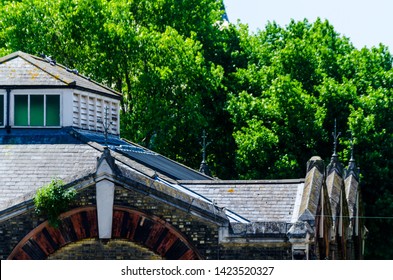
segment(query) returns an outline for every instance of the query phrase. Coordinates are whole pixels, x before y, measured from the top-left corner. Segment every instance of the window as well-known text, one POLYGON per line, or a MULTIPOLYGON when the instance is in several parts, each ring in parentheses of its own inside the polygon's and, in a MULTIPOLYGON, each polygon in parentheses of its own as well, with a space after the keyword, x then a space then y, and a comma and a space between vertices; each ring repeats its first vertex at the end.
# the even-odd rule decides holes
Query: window
POLYGON ((60 95, 14 95, 14 126, 36 126, 40 127, 45 126, 60 126, 60 95))
POLYGON ((4 99, 4 95, 0 95, 0 127, 5 125, 4 122, 4 116, 5 110, 4 108, 5 104, 4 99))

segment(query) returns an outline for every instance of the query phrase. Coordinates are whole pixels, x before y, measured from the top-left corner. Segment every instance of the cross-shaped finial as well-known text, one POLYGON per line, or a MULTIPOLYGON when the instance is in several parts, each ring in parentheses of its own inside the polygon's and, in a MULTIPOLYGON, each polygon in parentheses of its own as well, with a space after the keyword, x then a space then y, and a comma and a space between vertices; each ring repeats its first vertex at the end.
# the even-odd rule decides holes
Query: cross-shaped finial
POLYGON ((206 158, 206 150, 207 146, 212 142, 206 142, 207 136, 206 132, 205 131, 204 129, 203 131, 202 140, 202 144, 200 141, 201 147, 202 145, 203 158, 202 162, 205 162, 206 158))
POLYGON ((341 134, 341 132, 338 132, 337 134, 337 125, 336 120, 335 118, 334 131, 332 134, 334 139, 333 145, 334 143, 334 147, 333 156, 337 156, 337 145, 338 139, 341 134))
POLYGON ((109 129, 112 124, 113 123, 109 121, 109 114, 108 110, 109 110, 108 106, 105 106, 104 113, 104 121, 100 120, 97 122, 102 123, 104 131, 105 145, 106 148, 108 146, 107 141, 108 143, 108 133, 109 129))

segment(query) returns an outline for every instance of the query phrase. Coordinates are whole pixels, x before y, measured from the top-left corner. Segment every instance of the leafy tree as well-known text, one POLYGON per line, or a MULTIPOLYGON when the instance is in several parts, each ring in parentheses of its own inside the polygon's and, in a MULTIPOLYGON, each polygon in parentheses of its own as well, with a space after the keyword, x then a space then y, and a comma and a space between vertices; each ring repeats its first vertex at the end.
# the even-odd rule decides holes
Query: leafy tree
POLYGON ((221 93, 222 67, 205 60, 203 46, 198 39, 210 41, 219 29, 214 25, 222 17, 222 2, 213 0, 195 1, 142 1, 66 0, 48 1, 26 0, 18 2, 7 2, 0 10, 1 19, 0 46, 4 52, 20 50, 35 54, 43 53, 53 55, 55 59, 71 68, 76 68, 82 73, 87 73, 94 79, 102 82, 122 92, 124 97, 122 108, 122 135, 175 159, 197 168, 200 162, 199 139, 202 131, 215 116, 209 110, 219 110, 217 106, 210 106, 209 101, 215 101, 217 93, 221 93))
MULTIPOLYGON (((332 152, 331 133, 336 118, 339 131, 343 132, 339 154, 344 164, 349 158, 349 139, 351 132, 356 139, 355 156, 362 171, 362 187, 366 204, 366 215, 372 217, 390 217, 393 198, 393 190, 389 180, 392 176, 393 126, 392 117, 393 59, 388 49, 382 45, 372 48, 355 49, 349 39, 337 33, 328 21, 292 21, 284 28, 270 21, 263 30, 252 34, 245 25, 227 25, 222 22, 223 1, 211 0, 180 1, 176 0, 118 0, 114 1, 96 0, 61 0, 49 1, 27 0, 13 1, 3 0, 0 9, 0 56, 19 50, 34 54, 44 53, 52 56, 60 62, 116 89, 123 93, 122 112, 122 135, 195 168, 200 165, 200 134, 205 128, 212 142, 208 151, 208 161, 216 176, 226 179, 247 178, 251 179, 303 177, 306 160, 317 154, 329 161, 332 152)), ((365 224, 371 229, 367 254, 369 258, 392 258, 391 241, 385 239, 392 231, 393 225, 389 219, 368 219, 365 224)))
POLYGON ((234 124, 234 131, 233 135, 237 145, 236 154, 236 165, 239 176, 252 179, 259 178, 290 178, 304 176, 304 164, 311 155, 318 154, 328 161, 332 152, 330 133, 333 128, 334 120, 337 119, 338 129, 344 133, 339 149, 341 159, 345 164, 349 159, 349 137, 354 136, 356 140, 356 157, 361 168, 363 197, 366 204, 366 216, 375 218, 366 220, 366 226, 370 227, 367 258, 392 258, 391 249, 393 245, 385 236, 390 236, 393 226, 390 220, 393 190, 389 182, 392 175, 392 137, 393 133, 392 110, 392 56, 385 46, 358 50, 354 48, 348 39, 337 34, 329 23, 318 20, 312 25, 306 20, 302 22, 292 22, 284 28, 270 22, 265 29, 255 34, 250 34, 245 27, 239 26, 240 43, 246 63, 239 66, 231 75, 234 81, 230 88, 232 92, 228 105, 228 111, 234 124))
POLYGON ((128 124, 123 129, 124 135, 173 158, 195 166, 199 163, 191 160, 199 150, 198 140, 201 130, 206 124, 206 118, 203 111, 202 96, 208 95, 210 89, 215 90, 220 84, 222 74, 220 68, 213 65, 209 68, 205 66, 200 44, 192 38, 185 38, 177 33, 173 28, 168 27, 164 33, 152 31, 143 33, 137 37, 141 47, 138 52, 140 58, 138 64, 134 64, 130 73, 133 85, 124 103, 123 118, 123 124, 128 124))

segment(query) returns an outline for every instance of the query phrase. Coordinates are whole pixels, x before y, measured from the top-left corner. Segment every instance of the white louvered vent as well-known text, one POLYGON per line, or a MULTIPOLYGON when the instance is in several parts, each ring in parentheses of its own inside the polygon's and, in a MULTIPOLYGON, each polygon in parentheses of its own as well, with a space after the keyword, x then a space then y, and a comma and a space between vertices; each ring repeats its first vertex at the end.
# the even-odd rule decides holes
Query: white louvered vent
POLYGON ((104 132, 104 124, 109 126, 108 132, 114 134, 119 134, 119 102, 108 99, 98 95, 91 94, 87 95, 79 93, 74 93, 73 100, 73 125, 79 128, 104 132))
POLYGON ((80 98, 80 127, 84 129, 88 129, 88 111, 87 96, 81 95, 80 98))
POLYGON ((89 128, 90 130, 94 130, 98 129, 96 127, 97 118, 96 120, 96 108, 95 110, 96 99, 93 97, 89 97, 88 100, 88 122, 89 128))
POLYGON ((80 118, 79 114, 80 110, 80 95, 76 94, 74 94, 73 97, 73 126, 78 127, 80 127, 80 118))

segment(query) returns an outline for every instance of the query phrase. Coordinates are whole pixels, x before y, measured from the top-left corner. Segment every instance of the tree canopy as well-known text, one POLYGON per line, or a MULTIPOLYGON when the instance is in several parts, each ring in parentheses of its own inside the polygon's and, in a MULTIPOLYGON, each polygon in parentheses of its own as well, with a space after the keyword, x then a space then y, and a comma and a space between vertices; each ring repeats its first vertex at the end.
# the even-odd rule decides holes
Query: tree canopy
POLYGON ((2 0, 0 10, 0 56, 19 50, 34 54, 46 53, 68 67, 74 68, 123 93, 121 120, 121 135, 197 169, 201 160, 200 137, 205 128, 212 143, 208 149, 208 162, 215 176, 225 179, 255 179, 304 177, 306 160, 317 154, 328 162, 333 148, 331 134, 335 120, 342 135, 338 149, 341 161, 347 165, 350 155, 350 136, 355 138, 355 158, 361 168, 363 197, 366 204, 366 226, 370 228, 367 252, 367 258, 393 258, 393 241, 388 238, 393 228, 393 188, 390 182, 393 164, 393 84, 392 55, 384 45, 371 48, 356 49, 347 38, 337 33, 328 21, 292 21, 284 27, 270 21, 263 30, 253 33, 244 25, 224 24, 223 19, 224 8, 222 0, 192 0, 188 1, 166 0, 149 1, 145 0, 57 0, 53 1, 31 0, 8 1, 2 0))

